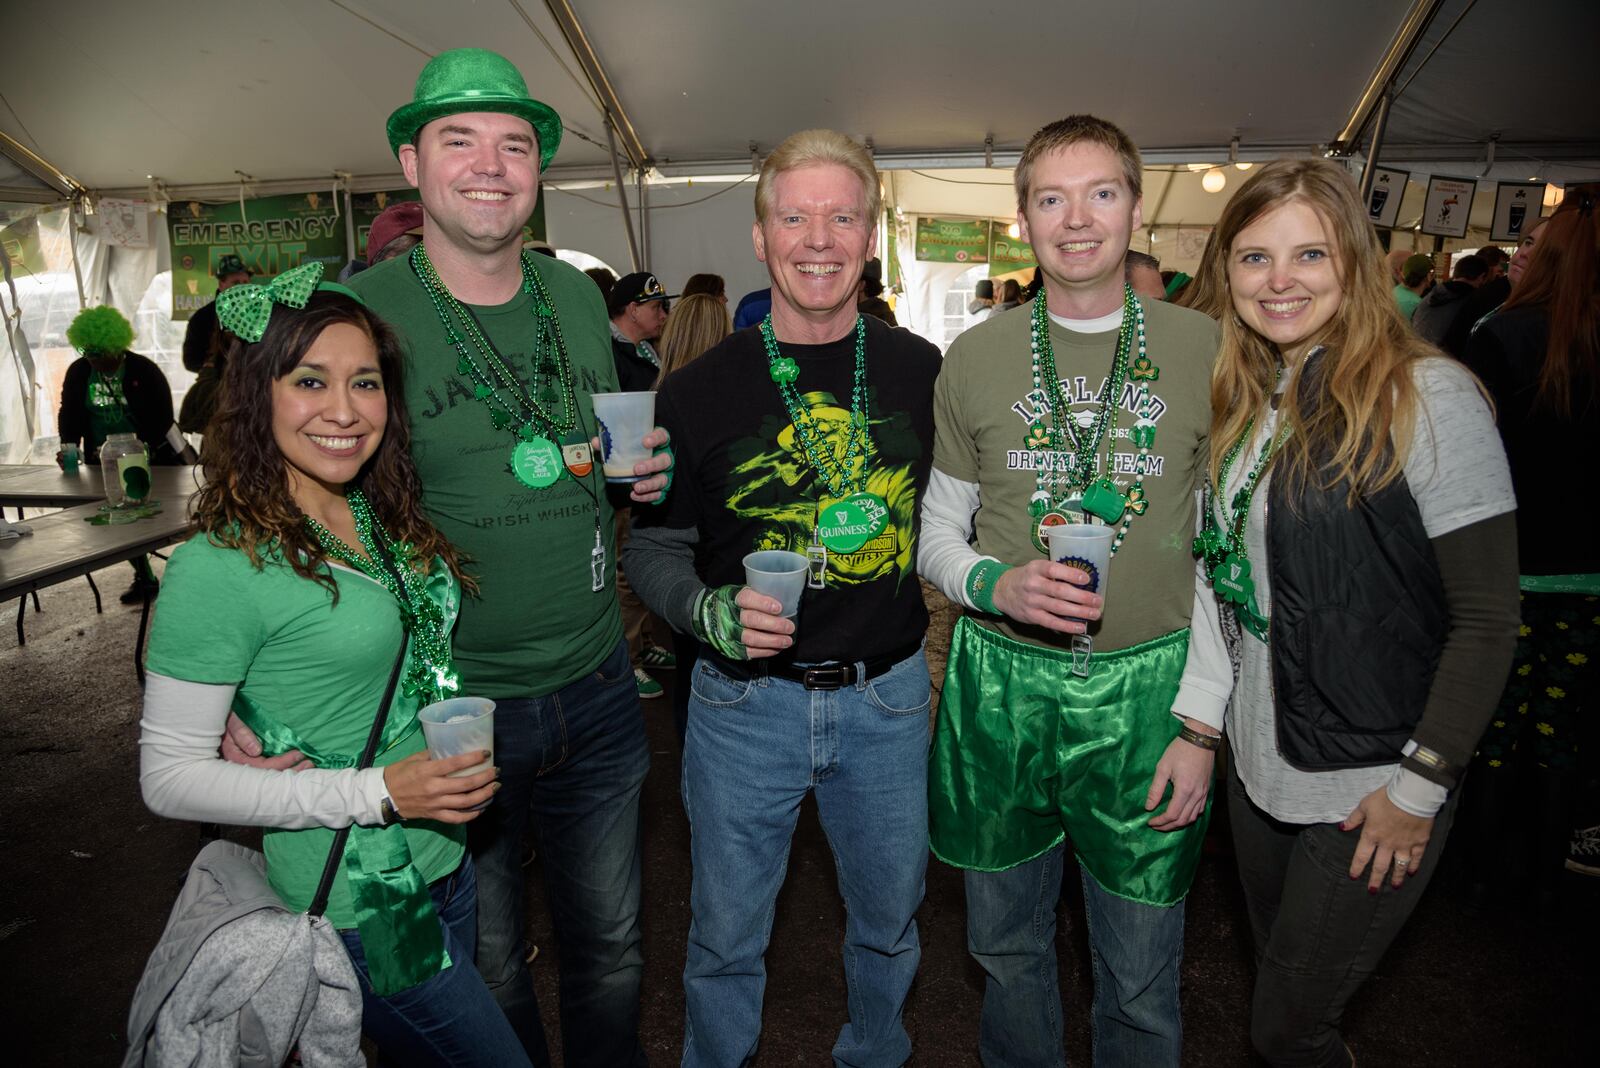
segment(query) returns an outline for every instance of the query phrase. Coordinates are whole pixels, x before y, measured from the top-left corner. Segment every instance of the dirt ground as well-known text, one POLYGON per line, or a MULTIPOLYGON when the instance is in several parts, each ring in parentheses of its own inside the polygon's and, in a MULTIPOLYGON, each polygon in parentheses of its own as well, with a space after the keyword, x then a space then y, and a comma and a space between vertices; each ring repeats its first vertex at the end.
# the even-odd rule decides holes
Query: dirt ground
MULTIPOLYGON (((157 819, 142 806, 137 787, 139 692, 131 661, 138 611, 115 604, 132 573, 125 564, 98 574, 107 612, 97 617, 87 585, 81 579, 43 592, 41 614, 27 611, 27 646, 17 647, 14 601, 5 605, 0 648, 0 991, 13 1065, 114 1065, 124 1051, 126 1006, 197 843, 196 825, 157 819)), ((1596 880, 1567 876, 1558 902, 1537 912, 1521 905, 1469 910, 1448 865, 1407 929, 1350 1007, 1344 1030, 1362 1066, 1593 1064, 1589 1025, 1599 989, 1596 880)), ((846 1012, 838 953, 844 923, 826 843, 809 804, 797 835, 772 937, 761 1065, 821 1065, 846 1012)), ((676 1064, 682 1027, 681 967, 688 922, 688 830, 677 795, 679 753, 667 698, 644 707, 654 757, 645 799, 645 982, 642 1029, 653 1064, 676 1064)), ((1220 835, 1209 850, 1188 903, 1183 1000, 1186 1065, 1249 1065, 1247 1026, 1252 970, 1240 890, 1220 835)), ((961 875, 934 861, 919 919, 924 959, 906 1014, 918 1065, 976 1065, 975 1040, 982 977, 965 952, 961 875)), ((1062 906, 1060 953, 1068 1054, 1072 1063, 1088 1063, 1088 955, 1071 898, 1062 906)), ((529 904, 533 939, 543 948, 534 968, 548 1031, 554 1036, 556 949, 535 883, 529 904)), ((939 669, 950 623, 945 611, 929 646, 939 669)))

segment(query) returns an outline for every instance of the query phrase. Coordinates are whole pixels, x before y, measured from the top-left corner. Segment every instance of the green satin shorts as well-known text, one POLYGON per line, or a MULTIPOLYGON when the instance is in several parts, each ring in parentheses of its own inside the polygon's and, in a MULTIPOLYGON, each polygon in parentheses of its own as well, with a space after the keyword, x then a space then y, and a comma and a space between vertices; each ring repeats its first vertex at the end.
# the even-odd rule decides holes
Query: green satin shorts
POLYGON ((1020 643, 963 617, 955 627, 940 704, 929 776, 931 849, 940 860, 957 867, 997 872, 1034 859, 1069 837, 1080 863, 1107 891, 1138 902, 1163 907, 1180 902, 1193 881, 1211 805, 1194 824, 1170 833, 1150 829, 1144 803, 1157 762, 1183 725, 1171 712, 1187 656, 1189 633, 1183 630, 1121 650, 1094 654, 1089 678, 1072 675, 1070 652, 1020 643))

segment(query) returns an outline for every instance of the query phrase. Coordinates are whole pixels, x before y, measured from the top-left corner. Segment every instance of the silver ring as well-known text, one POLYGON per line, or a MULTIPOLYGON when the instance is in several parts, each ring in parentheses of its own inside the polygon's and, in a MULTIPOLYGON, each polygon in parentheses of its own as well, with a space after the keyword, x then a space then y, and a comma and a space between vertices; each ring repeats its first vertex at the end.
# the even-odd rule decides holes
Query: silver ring
POLYGON ((1408 857, 1403 857, 1399 855, 1395 855, 1393 859, 1396 866, 1403 868, 1408 868, 1410 861, 1408 857))

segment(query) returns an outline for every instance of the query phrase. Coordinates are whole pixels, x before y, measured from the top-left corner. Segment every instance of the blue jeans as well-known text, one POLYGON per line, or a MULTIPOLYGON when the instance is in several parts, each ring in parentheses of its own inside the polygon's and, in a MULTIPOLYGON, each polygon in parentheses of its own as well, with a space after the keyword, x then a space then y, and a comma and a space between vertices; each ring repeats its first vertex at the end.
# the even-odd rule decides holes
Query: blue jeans
POLYGON ((536 1066, 550 1061, 531 976, 525 960, 524 837, 531 820, 557 941, 561 1026, 565 1065, 619 1068, 646 1063, 637 1035, 643 960, 640 922, 641 868, 638 803, 650 756, 626 644, 620 641, 601 667, 549 696, 496 701, 495 754, 503 785, 490 807, 468 829, 480 880, 477 965, 536 1066))
POLYGON ((490 1068, 528 1064, 520 1042, 491 997, 473 963, 477 900, 473 864, 467 857, 454 874, 431 884, 431 896, 443 930, 445 948, 453 962, 450 967, 413 987, 386 998, 375 996, 369 983, 367 965, 358 930, 348 929, 339 932, 359 976, 363 1000, 363 1030, 379 1047, 379 1063, 384 1066, 482 1066, 490 1068))
POLYGON ((692 914, 685 972, 686 1028, 683 1066, 741 1066, 754 1055, 760 1032, 767 946, 800 804, 814 790, 821 822, 834 855, 847 915, 843 952, 849 1016, 831 1052, 838 1066, 899 1066, 910 1057, 911 1043, 902 1021, 903 1008, 921 955, 914 915, 923 897, 927 855, 926 780, 930 683, 921 651, 877 678, 834 691, 807 691, 797 682, 771 678, 753 667, 751 677, 737 678, 704 659, 695 666, 681 787, 691 826, 692 914))
MULTIPOLYGON (((969 950, 987 975, 980 1027, 980 1055, 985 1068, 1039 1068, 1065 1065, 1056 947, 1056 907, 1060 897, 1065 845, 1058 845, 1030 862, 997 872, 965 871, 969 950)), ((1184 903, 1165 908, 1137 903, 1111 894, 1080 868, 1094 983, 1091 1029, 1095 1066, 1177 1066, 1182 1048, 1178 997, 1184 926, 1184 903)))

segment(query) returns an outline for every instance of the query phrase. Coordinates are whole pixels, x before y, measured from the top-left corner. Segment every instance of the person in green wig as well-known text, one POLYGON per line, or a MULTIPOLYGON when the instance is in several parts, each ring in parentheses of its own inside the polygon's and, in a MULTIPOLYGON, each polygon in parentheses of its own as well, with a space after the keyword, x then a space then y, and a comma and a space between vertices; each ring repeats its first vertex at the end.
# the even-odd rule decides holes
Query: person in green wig
MULTIPOLYGON (((464 602, 454 638, 463 694, 495 699, 495 753, 504 786, 469 836, 478 878, 478 969, 536 1065, 550 1062, 524 945, 524 832, 534 833, 560 951, 560 1016, 565 1064, 620 1068, 645 1063, 637 1029, 643 968, 639 802, 650 755, 617 603, 614 499, 644 506, 664 498, 671 459, 664 430, 643 438, 659 454, 634 466, 635 482, 606 484, 590 395, 618 390, 607 318, 598 290, 580 271, 558 260, 522 251, 522 229, 537 201, 540 172, 553 159, 563 135, 560 116, 530 95, 522 75, 505 56, 466 47, 433 57, 418 76, 413 98, 387 120, 388 141, 423 204, 424 240, 407 255, 378 263, 350 280, 350 286, 399 332, 406 345, 406 400, 423 507, 432 523, 471 559, 481 592, 464 602)), ((246 730, 237 732, 242 760, 255 743, 246 730)))
MULTIPOLYGON (((64 466, 64 446, 79 446, 84 464, 97 464, 99 451, 109 434, 134 433, 148 449, 152 463, 173 464, 183 462, 168 441, 168 431, 175 425, 171 390, 165 375, 152 360, 128 350, 134 340, 134 329, 120 311, 107 304, 80 311, 68 328, 67 339, 82 356, 67 367, 58 410, 58 427, 61 446, 56 455, 57 464, 64 466)), ((146 556, 140 556, 131 561, 136 578, 121 598, 123 604, 137 604, 156 592, 159 585, 146 556)))

